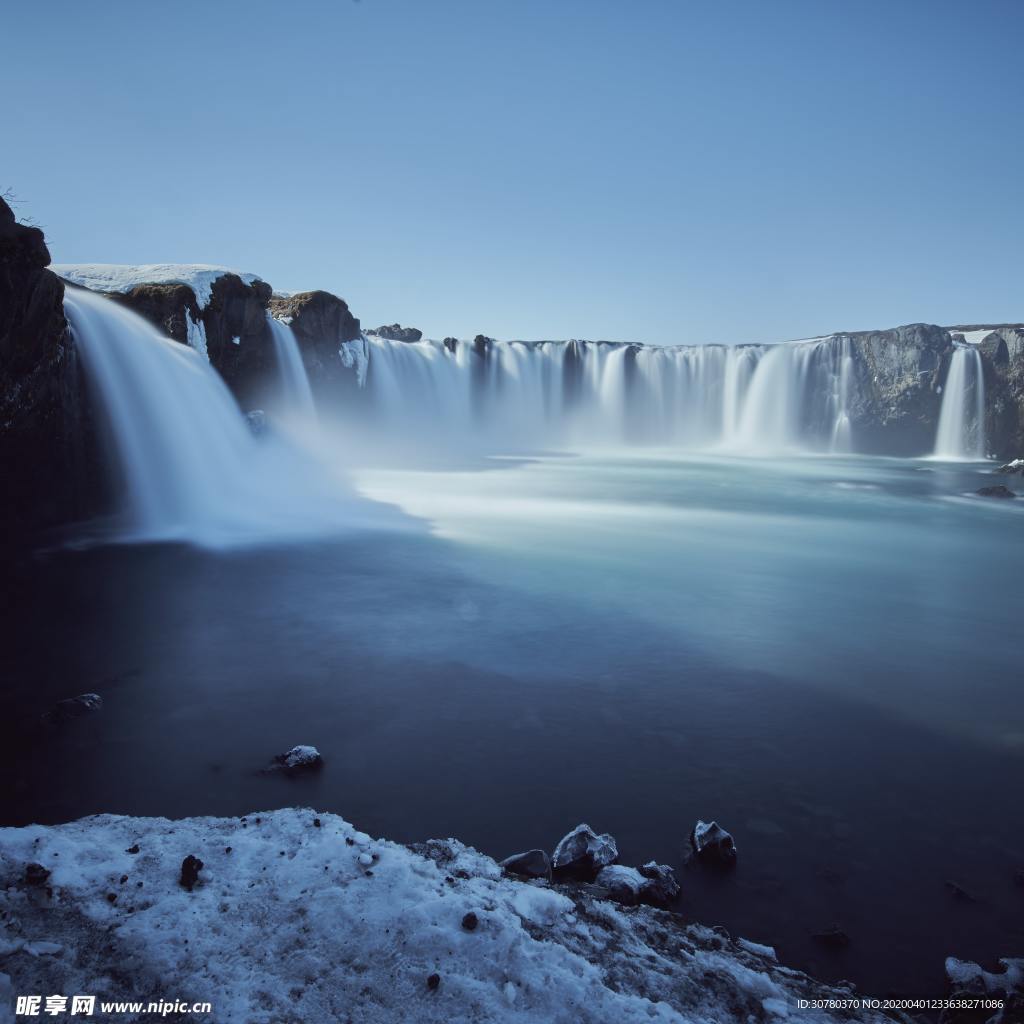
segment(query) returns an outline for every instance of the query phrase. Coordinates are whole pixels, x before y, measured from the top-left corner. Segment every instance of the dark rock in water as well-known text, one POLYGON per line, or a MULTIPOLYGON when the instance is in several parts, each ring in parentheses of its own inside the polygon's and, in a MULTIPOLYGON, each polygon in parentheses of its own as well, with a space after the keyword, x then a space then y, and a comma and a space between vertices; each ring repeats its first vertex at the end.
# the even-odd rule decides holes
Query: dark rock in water
POLYGON ((266 432, 267 426, 267 420, 265 412, 260 409, 255 409, 250 411, 245 414, 248 425, 251 431, 254 436, 261 436, 266 432))
POLYGON ((536 849, 513 855, 500 862, 500 865, 506 873, 521 877, 537 879, 551 879, 551 864, 550 859, 546 851, 536 849))
POLYGON ((1016 494, 1003 485, 992 485, 980 488, 975 493, 980 496, 997 498, 1002 499, 1008 499, 1015 498, 1016 494))
POLYGON ((443 339, 443 344, 446 349, 453 354, 457 352, 458 346, 458 339, 451 337, 447 337, 443 339))
POLYGON ((427 979, 427 986, 429 990, 433 991, 438 989, 441 980, 440 975, 436 973, 432 973, 427 979))
POLYGON ((617 845, 613 837, 608 834, 597 835, 587 824, 581 824, 560 840, 554 851, 551 862, 553 876, 557 878, 574 878, 590 881, 595 878, 600 869, 614 863, 618 857, 617 845))
POLYGON ((42 865, 35 863, 31 863, 26 866, 25 875, 25 883, 30 886, 36 887, 40 887, 44 885, 50 876, 51 872, 42 865))
POLYGON ((471 931, 475 930, 477 928, 479 921, 477 915, 473 912, 468 912, 462 919, 461 925, 464 930, 471 931))
POLYGON ((1006 475, 1024 475, 1024 458, 1020 458, 1011 461, 999 467, 995 472, 1006 475))
POLYGON ((202 869, 204 865, 202 860, 190 854, 183 859, 181 866, 181 870, 179 883, 184 888, 191 892, 198 879, 199 873, 202 869))
POLYGON ((394 324, 380 327, 367 333, 373 334, 384 339, 410 343, 422 340, 422 331, 412 327, 404 328, 399 324, 394 324))
POLYGON ((102 697, 95 693, 84 693, 72 698, 59 701, 52 709, 43 715, 43 720, 48 724, 56 724, 79 718, 102 709, 103 703, 102 697))
POLYGON ((737 855, 736 845, 731 834, 719 826, 716 821, 706 822, 698 820, 691 833, 690 840, 694 855, 702 861, 728 867, 736 862, 737 855))
POLYGON ((650 861, 639 868, 639 872, 646 880, 641 890, 641 897, 642 901, 658 907, 667 906, 677 898, 680 892, 680 888, 673 871, 669 866, 650 861))
POLYGON ((318 770, 322 767, 323 759, 316 747, 308 745, 297 745, 286 752, 276 755, 271 763, 264 769, 268 772, 282 771, 288 774, 298 774, 318 770))
POLYGON ((849 936, 836 926, 832 927, 813 934, 813 938, 824 947, 836 950, 844 948, 848 946, 850 942, 849 936))

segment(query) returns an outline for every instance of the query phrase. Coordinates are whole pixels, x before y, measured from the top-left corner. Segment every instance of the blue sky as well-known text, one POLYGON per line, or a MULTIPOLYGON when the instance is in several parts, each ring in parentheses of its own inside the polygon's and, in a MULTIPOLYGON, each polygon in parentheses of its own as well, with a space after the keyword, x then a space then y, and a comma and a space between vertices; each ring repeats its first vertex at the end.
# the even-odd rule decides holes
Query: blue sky
POLYGON ((663 0, 362 0, 358 2, 74 3, 17 1, 4 12, 3 124, 0 186, 18 194, 18 212, 46 228, 55 260, 65 262, 210 262, 253 271, 283 290, 325 288, 344 296, 366 327, 397 320, 436 336, 579 337, 689 343, 775 340, 922 320, 946 323, 1024 319, 1024 81, 1020 59, 1024 2, 920 0, 719 0, 703 3, 663 0))

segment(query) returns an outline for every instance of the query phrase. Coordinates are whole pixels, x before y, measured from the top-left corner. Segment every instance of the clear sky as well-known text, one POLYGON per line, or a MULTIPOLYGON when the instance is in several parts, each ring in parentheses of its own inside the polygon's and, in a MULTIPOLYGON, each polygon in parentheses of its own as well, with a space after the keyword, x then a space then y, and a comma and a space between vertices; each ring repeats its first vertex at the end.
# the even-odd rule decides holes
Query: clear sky
POLYGON ((325 288, 343 296, 366 327, 397 320, 434 336, 577 337, 672 342, 775 340, 924 320, 941 323, 1024 320, 1024 3, 1019 0, 380 0, 158 2, 18 0, 4 6, 0 68, 0 187, 16 191, 20 213, 45 227, 56 262, 207 262, 251 270, 283 290, 325 288))

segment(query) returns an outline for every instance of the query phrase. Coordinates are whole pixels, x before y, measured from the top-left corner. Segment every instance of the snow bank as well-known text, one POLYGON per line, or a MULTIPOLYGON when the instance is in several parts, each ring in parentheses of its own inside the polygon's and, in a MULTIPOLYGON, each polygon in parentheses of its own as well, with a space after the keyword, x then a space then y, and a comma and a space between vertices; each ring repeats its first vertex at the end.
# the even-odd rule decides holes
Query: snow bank
MULTIPOLYGON (((650 908, 622 908, 597 898, 584 887, 557 888, 505 878, 496 862, 453 840, 429 842, 411 849, 364 835, 337 816, 293 808, 236 819, 195 818, 177 821, 102 815, 59 826, 0 829, 0 994, 10 975, 9 995, 91 994, 102 1000, 210 1002, 213 1013, 187 1019, 244 1024, 346 1020, 377 1022, 638 1022, 769 1021, 797 1015, 802 1024, 854 1018, 795 1008, 797 999, 849 996, 844 989, 828 989, 706 928, 650 908), (189 855, 204 864, 192 892, 180 885, 182 862, 189 855)), ((866 1012, 859 1020, 884 1020, 866 1012)))
POLYGON ((163 264, 141 265, 91 264, 51 264, 50 269, 63 279, 94 291, 107 292, 127 292, 140 284, 183 284, 192 288, 201 310, 209 304, 213 283, 224 274, 236 274, 247 286, 262 279, 256 275, 218 266, 199 264, 163 264))

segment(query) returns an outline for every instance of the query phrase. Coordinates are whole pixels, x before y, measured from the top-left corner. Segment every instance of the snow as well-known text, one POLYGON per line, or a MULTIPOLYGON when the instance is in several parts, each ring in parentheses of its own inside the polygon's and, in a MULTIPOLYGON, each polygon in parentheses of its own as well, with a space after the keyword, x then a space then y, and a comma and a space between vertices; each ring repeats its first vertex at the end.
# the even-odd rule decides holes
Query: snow
POLYGON ((983 328, 985 329, 965 332, 953 332, 963 335, 964 341, 970 344, 979 344, 995 331, 991 328, 983 328))
MULTIPOLYGON (((12 981, 10 994, 94 993, 98 999, 211 1002, 211 1015, 195 1014, 189 1020, 236 1024, 352 1019, 365 1024, 475 1022, 703 1022, 784 1017, 800 999, 849 996, 743 949, 722 934, 649 907, 623 908, 599 899, 584 886, 556 887, 507 879, 493 860, 454 840, 435 840, 410 848, 367 836, 336 815, 292 808, 238 818, 167 819, 101 815, 68 824, 0 829, 0 968, 12 981), (180 885, 181 861, 191 854, 205 863, 192 892, 180 885), (50 869, 45 885, 28 885, 25 868, 35 862, 50 869), (479 921, 472 931, 461 926, 470 911, 479 921), (441 982, 432 990, 426 980, 436 972, 441 982)), ((799 1011, 802 1024, 839 1020, 823 1010, 799 1011)), ((884 1018, 864 1010, 859 1020, 881 1022, 884 1018)))
POLYGON ((210 303, 213 282, 225 274, 236 274, 247 286, 262 279, 256 275, 218 266, 201 264, 162 264, 140 265, 98 264, 51 264, 50 269, 63 279, 94 291, 107 292, 126 292, 140 284, 160 284, 171 283, 188 285, 193 290, 199 308, 203 309, 210 303))
POLYGON ((194 321, 189 310, 185 309, 185 314, 188 345, 198 352, 208 362, 209 358, 205 325, 203 320, 194 321))

